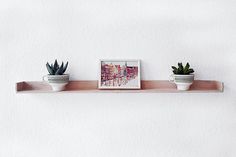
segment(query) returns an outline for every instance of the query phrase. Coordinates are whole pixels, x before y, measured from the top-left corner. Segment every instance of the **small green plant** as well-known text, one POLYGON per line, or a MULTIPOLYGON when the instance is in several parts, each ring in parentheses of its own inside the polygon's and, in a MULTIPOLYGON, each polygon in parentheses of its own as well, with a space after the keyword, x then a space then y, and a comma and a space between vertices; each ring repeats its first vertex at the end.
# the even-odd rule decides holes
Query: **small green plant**
POLYGON ((178 63, 178 68, 174 66, 172 66, 173 72, 174 74, 181 75, 190 75, 188 74, 194 73, 194 71, 191 67, 190 69, 190 65, 188 62, 184 67, 182 63, 178 63))
POLYGON ((49 73, 49 75, 63 75, 66 70, 68 66, 68 62, 64 65, 63 61, 61 65, 58 64, 57 60, 55 60, 54 64, 52 64, 50 65, 47 61, 46 67, 49 73))

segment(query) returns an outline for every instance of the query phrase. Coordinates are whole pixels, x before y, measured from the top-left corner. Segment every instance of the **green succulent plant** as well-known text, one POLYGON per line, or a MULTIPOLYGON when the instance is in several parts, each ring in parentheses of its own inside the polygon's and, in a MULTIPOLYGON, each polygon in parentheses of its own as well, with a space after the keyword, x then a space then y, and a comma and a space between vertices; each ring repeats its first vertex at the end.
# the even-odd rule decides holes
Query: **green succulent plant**
POLYGON ((178 68, 174 66, 172 66, 173 72, 174 74, 181 75, 190 75, 188 74, 194 73, 194 71, 191 67, 190 69, 190 65, 188 62, 184 67, 182 63, 178 63, 178 68))
POLYGON ((68 62, 64 65, 63 61, 61 65, 58 64, 57 59, 56 59, 53 65, 52 63, 51 66, 47 61, 46 67, 49 73, 49 75, 63 75, 65 72, 68 66, 68 62))

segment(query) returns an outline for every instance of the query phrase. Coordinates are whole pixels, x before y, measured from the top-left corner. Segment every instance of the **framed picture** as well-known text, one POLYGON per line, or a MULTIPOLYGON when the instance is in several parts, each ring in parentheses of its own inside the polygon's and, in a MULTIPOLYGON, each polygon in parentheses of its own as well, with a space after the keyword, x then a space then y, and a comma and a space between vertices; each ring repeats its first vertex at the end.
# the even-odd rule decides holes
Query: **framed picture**
POLYGON ((98 84, 99 89, 139 89, 141 88, 140 75, 140 60, 100 60, 99 75, 99 79, 98 84))

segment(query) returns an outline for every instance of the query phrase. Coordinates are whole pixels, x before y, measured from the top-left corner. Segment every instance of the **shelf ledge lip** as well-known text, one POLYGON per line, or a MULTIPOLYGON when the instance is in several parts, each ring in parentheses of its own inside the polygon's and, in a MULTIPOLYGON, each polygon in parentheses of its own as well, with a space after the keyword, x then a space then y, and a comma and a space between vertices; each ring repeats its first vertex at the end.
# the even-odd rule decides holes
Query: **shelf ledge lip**
POLYGON ((224 83, 222 82, 211 80, 195 80, 193 84, 190 89, 191 90, 185 91, 178 91, 175 84, 170 82, 167 80, 142 80, 141 83, 141 89, 98 89, 98 81, 94 80, 73 80, 75 81, 70 81, 65 90, 60 92, 53 92, 49 84, 45 82, 39 81, 27 81, 17 82, 16 85, 16 93, 220 93, 224 92, 224 83))

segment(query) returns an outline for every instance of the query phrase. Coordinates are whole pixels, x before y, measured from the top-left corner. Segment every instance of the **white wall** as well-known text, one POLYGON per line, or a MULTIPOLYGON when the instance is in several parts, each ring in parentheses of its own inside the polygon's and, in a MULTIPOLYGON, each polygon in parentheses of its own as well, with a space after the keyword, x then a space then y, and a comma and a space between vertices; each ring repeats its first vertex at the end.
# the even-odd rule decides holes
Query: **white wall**
POLYGON ((0 80, 1 84, 0 107, 0 157, 158 157, 236 157, 236 85, 235 81, 236 53, 236 1, 232 0, 101 0, 42 0, 38 1, 26 0, 0 0, 0 80), (195 70, 197 79, 211 79, 223 81, 225 85, 225 92, 221 94, 210 94, 206 93, 194 94, 163 94, 159 93, 149 94, 139 94, 135 93, 125 94, 32 94, 16 95, 14 89, 15 82, 25 80, 40 80, 43 75, 48 74, 44 64, 48 61, 52 62, 56 58, 70 62, 68 71, 74 79, 97 79, 98 59, 103 58, 135 58, 142 59, 142 69, 143 79, 167 79, 171 71, 170 66, 180 61, 189 61, 195 70))

